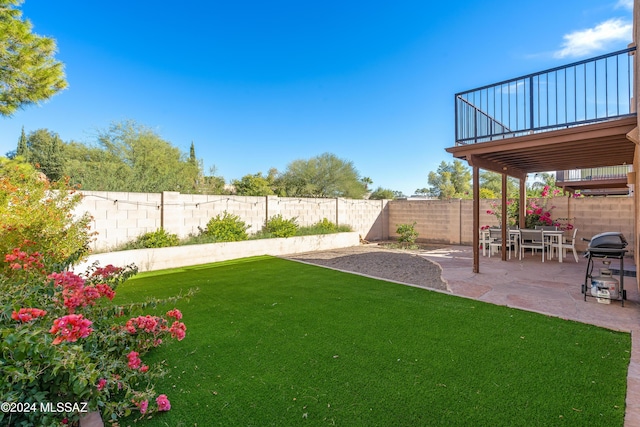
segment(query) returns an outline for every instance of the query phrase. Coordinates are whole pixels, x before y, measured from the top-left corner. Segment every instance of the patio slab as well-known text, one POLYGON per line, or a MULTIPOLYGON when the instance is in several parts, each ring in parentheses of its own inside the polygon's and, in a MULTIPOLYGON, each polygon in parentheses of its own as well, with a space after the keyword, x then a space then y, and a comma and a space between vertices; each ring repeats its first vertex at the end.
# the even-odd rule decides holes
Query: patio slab
MULTIPOLYGON (((628 294, 623 307, 620 301, 613 301, 609 304, 599 303, 596 298, 588 297, 586 302, 581 291, 585 278, 587 259, 580 257, 577 264, 571 254, 561 263, 556 260, 546 260, 542 263, 540 257, 528 254, 521 260, 514 258, 503 262, 499 256, 487 257, 480 256, 479 273, 472 273, 473 260, 472 246, 450 246, 422 251, 421 255, 441 266, 443 279, 447 282, 449 291, 454 295, 531 311, 607 328, 631 333, 632 347, 627 383, 625 426, 640 426, 640 295, 636 278, 624 276, 624 288, 628 294)), ((595 260, 594 276, 602 266, 601 260, 595 260)), ((625 260, 625 265, 632 265, 632 260, 625 260)), ((613 260, 612 267, 617 265, 617 261, 613 260)))

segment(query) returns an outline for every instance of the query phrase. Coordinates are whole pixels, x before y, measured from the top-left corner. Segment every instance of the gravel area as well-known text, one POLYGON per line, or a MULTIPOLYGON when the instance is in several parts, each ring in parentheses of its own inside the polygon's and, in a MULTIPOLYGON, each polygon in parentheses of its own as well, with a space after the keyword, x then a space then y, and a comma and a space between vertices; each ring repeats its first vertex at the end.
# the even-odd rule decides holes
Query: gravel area
POLYGON ((378 244, 365 244, 358 246, 325 251, 320 251, 294 254, 283 258, 291 259, 344 271, 356 273, 392 281, 409 284, 421 287, 443 290, 447 290, 447 284, 441 277, 441 267, 420 255, 423 250, 410 250, 390 249, 378 244))

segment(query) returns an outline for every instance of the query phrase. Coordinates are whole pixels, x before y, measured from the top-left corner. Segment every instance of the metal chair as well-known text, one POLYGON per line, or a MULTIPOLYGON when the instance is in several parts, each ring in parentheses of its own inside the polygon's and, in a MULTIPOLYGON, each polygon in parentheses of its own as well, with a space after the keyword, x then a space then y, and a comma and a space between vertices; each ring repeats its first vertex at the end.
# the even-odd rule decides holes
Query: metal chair
POLYGON ((544 262, 545 243, 543 237, 542 230, 520 229, 519 239, 519 243, 520 253, 519 259, 522 259, 524 249, 532 249, 532 251, 539 249, 542 251, 542 262, 544 262))

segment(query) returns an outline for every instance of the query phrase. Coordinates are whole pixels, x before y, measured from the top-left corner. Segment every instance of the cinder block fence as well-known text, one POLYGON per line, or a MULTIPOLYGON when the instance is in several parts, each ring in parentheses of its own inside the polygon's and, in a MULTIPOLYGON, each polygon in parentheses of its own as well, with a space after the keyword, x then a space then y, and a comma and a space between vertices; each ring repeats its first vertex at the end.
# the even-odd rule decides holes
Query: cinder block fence
MULTIPOLYGON (((85 191, 83 200, 77 209, 77 213, 88 212, 92 217, 92 229, 98 233, 93 249, 105 250, 134 239, 141 234, 162 228, 181 237, 199 233, 211 218, 226 212, 237 215, 250 226, 248 232, 254 233, 260 230, 267 219, 279 214, 287 219, 295 217, 300 226, 309 226, 326 218, 341 225, 349 225, 366 240, 379 241, 397 238, 396 225, 415 223, 421 242, 469 245, 473 242, 472 200, 367 200, 307 198, 285 198, 273 196, 262 197, 182 194, 177 192, 149 193, 101 192, 85 191)), ((632 253, 636 245, 633 216, 633 199, 613 197, 597 198, 580 198, 556 197, 547 201, 547 208, 551 208, 552 218, 569 218, 571 223, 579 229, 578 240, 606 231, 622 232, 629 242, 629 248, 632 253)), ((481 200, 480 225, 498 225, 497 217, 486 212, 491 209, 491 200, 481 200)), ((580 240, 576 246, 582 250, 588 245, 580 240)))

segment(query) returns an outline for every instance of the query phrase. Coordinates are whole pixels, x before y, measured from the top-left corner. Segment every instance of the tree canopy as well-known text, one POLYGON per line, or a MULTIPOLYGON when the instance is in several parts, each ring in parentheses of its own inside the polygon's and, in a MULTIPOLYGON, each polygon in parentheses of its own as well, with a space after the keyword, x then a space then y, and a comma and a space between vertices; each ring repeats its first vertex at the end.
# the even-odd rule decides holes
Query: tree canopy
POLYGON ((430 186, 428 190, 429 195, 440 199, 461 198, 467 198, 471 197, 471 171, 459 160, 454 160, 453 163, 441 162, 436 172, 430 172, 428 176, 428 182, 430 186))
POLYGON ((49 180, 54 181, 58 181, 63 177, 64 163, 63 151, 64 147, 64 143, 57 134, 46 129, 40 129, 33 132, 30 132, 26 139, 26 150, 22 150, 21 146, 22 142, 22 134, 18 146, 17 154, 22 155, 37 169, 46 175, 49 180))
POLYGON ((76 143, 68 144, 65 152, 66 162, 66 174, 71 178, 71 182, 80 184, 82 188, 90 190, 144 192, 179 191, 185 193, 192 193, 198 191, 198 183, 202 175, 199 166, 177 148, 161 138, 153 131, 132 121, 111 124, 109 129, 99 134, 97 147, 91 147, 76 143))
POLYGON ((381 187, 378 187, 370 194, 369 199, 372 200, 379 200, 386 199, 391 200, 395 199, 398 195, 398 192, 395 191, 390 189, 386 189, 381 187))
POLYGON ((248 174, 244 176, 239 180, 233 180, 232 184, 235 188, 235 192, 237 195, 248 196, 263 196, 274 195, 273 186, 273 179, 269 179, 270 176, 264 177, 261 172, 254 174, 248 174))
POLYGON ((19 109, 31 104, 35 104, 52 96, 67 87, 62 63, 54 59, 56 45, 53 39, 37 35, 32 33, 32 24, 27 20, 22 18, 22 12, 16 8, 21 4, 23 0, 0 0, 0 67, 0 115, 9 116, 19 109))
POLYGON ((352 162, 342 159, 331 153, 325 153, 307 160, 296 160, 290 163, 281 178, 287 196, 294 197, 333 197, 362 198, 366 192, 366 188, 352 162))

